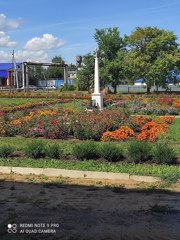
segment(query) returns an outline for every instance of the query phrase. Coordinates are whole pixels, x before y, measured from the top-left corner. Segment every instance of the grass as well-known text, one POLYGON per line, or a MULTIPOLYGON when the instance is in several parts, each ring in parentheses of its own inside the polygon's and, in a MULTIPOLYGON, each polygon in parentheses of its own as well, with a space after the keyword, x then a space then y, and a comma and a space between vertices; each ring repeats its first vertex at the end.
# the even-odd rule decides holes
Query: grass
POLYGON ((44 100, 45 99, 35 98, 15 98, 11 97, 13 98, 0 98, 0 106, 4 107, 11 106, 21 105, 22 104, 32 102, 40 102, 44 100))
MULTIPOLYGON (((86 107, 83 103, 83 101, 77 100, 75 100, 75 101, 67 103, 64 103, 62 106, 63 109, 69 108, 73 109, 77 111, 84 110, 86 109, 86 107)), ((89 101, 89 105, 90 105, 90 101, 89 100, 86 104, 88 104, 89 101)))
POLYGON ((167 140, 169 142, 170 146, 172 146, 175 150, 178 155, 180 155, 180 118, 175 118, 173 124, 169 125, 168 134, 164 136, 164 140, 167 140))
POLYGON ((159 177, 164 180, 168 181, 169 182, 176 182, 180 177, 180 168, 177 166, 173 166, 149 164, 140 164, 126 163, 118 162, 120 163, 115 163, 97 162, 92 160, 80 161, 76 160, 72 161, 65 160, 41 159, 36 160, 32 159, 22 159, 24 158, 12 159, 13 158, 6 159, 0 158, 0 166, 24 167, 45 168, 54 168, 74 170, 93 171, 105 172, 122 173, 128 173, 131 175, 139 175, 159 177))
MULTIPOLYGON (((0 138, 0 146, 6 144, 13 146, 16 151, 19 151, 24 150, 28 142, 30 142, 35 139, 30 138, 26 138, 19 136, 15 136, 17 137, 6 137, 0 138)), ((44 145, 51 144, 54 142, 56 143, 60 143, 62 148, 63 148, 63 152, 66 154, 71 154, 74 143, 75 145, 76 140, 69 140, 61 141, 63 140, 58 140, 42 139, 44 145)))

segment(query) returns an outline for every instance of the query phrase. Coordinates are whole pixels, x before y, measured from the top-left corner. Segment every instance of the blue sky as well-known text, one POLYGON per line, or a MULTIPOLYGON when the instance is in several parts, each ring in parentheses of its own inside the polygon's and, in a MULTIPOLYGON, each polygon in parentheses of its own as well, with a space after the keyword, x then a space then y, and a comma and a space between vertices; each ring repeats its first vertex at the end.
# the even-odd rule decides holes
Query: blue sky
POLYGON ((56 0, 0 0, 0 62, 11 62, 13 49, 15 50, 15 54, 17 61, 33 60, 34 61, 50 61, 54 56, 61 55, 67 63, 75 63, 75 59, 76 55, 83 55, 92 51, 96 48, 96 43, 93 37, 96 28, 119 27, 120 35, 129 34, 138 26, 144 27, 147 26, 155 26, 172 31, 180 38, 180 30, 179 26, 180 20, 180 0, 150 0, 152 1, 143 0, 56 0))

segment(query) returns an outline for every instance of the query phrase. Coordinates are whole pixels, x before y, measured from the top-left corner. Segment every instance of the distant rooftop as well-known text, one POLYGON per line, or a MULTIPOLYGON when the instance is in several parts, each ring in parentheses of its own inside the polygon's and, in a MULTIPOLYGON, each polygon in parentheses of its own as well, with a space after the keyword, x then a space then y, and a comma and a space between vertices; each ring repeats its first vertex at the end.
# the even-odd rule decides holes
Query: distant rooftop
MULTIPOLYGON (((0 63, 0 70, 7 70, 5 71, 12 69, 13 67, 13 63, 0 63)), ((22 63, 16 63, 16 66, 18 66, 22 63)))
MULTIPOLYGON (((0 63, 0 78, 8 78, 8 70, 14 69, 13 68, 13 63, 0 63)), ((17 67, 22 63, 16 63, 16 67, 17 67)))

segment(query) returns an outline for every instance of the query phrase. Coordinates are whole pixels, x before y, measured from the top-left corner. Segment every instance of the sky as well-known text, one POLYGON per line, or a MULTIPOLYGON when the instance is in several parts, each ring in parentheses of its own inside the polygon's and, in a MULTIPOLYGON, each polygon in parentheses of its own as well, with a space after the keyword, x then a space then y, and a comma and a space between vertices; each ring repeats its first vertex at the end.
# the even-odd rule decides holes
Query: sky
POLYGON ((92 0, 4 0, 0 0, 0 62, 11 62, 13 49, 15 53, 16 62, 27 61, 50 62, 54 56, 61 56, 67 64, 74 63, 77 55, 84 55, 94 51, 97 45, 94 39, 95 29, 114 27, 118 27, 121 36, 129 35, 134 31, 136 27, 145 27, 149 26, 163 29, 173 31, 178 38, 178 42, 180 38, 180 0, 92 0))

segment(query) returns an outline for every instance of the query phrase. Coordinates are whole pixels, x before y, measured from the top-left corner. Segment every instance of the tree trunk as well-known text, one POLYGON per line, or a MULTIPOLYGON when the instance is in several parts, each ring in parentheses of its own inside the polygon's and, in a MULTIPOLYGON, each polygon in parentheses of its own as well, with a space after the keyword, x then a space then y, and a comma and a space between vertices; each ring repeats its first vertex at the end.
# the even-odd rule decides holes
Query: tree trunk
POLYGON ((150 88, 152 87, 147 86, 147 94, 150 94, 150 88))
POLYGON ((117 86, 115 85, 113 86, 114 90, 114 94, 118 93, 117 92, 117 86))

